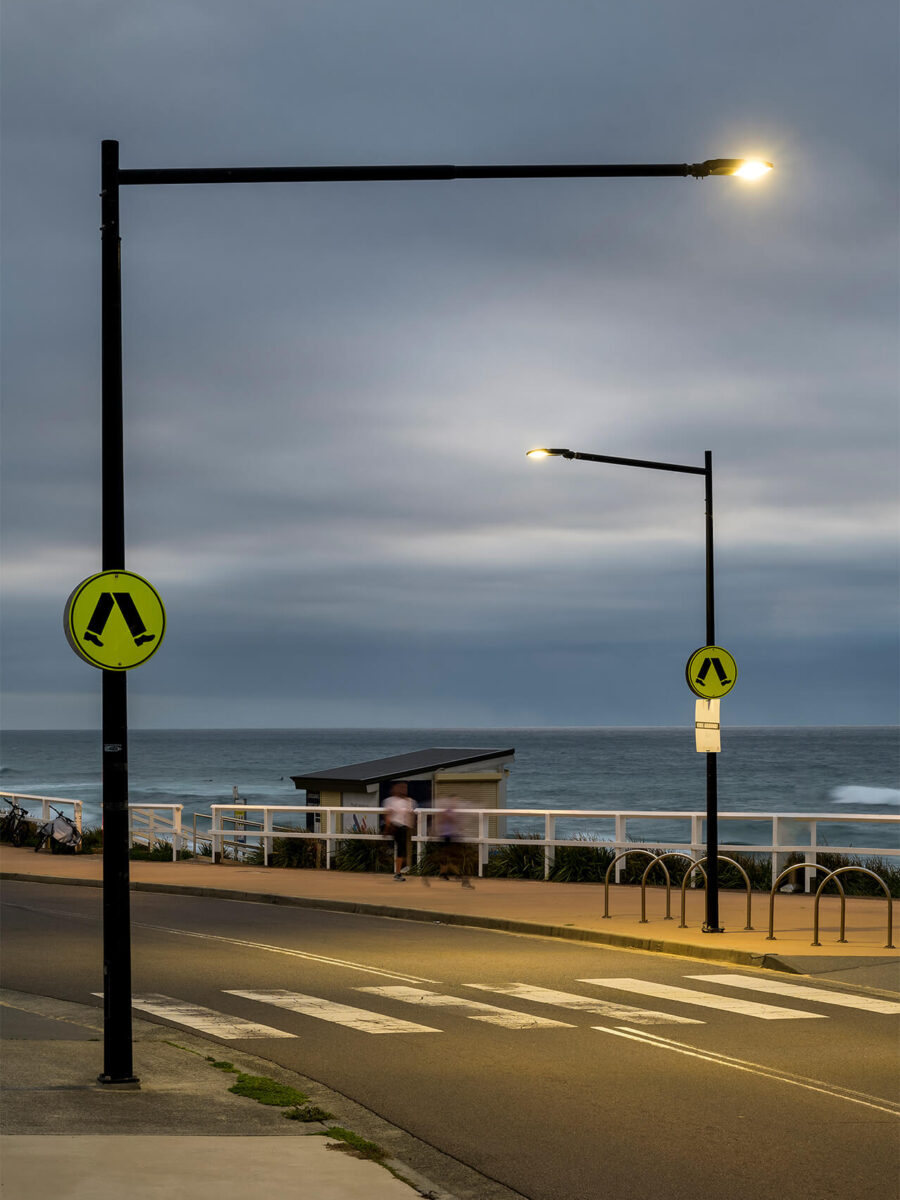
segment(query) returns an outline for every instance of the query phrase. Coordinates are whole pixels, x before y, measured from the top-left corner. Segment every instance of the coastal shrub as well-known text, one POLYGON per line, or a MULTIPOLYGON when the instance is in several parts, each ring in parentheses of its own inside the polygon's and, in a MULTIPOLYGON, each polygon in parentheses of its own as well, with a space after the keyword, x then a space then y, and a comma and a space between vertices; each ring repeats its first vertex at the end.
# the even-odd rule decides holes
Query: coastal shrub
POLYGON ((560 847, 556 848, 555 859, 549 878, 556 882, 581 883, 602 883, 608 868, 614 857, 613 851, 607 847, 592 844, 592 839, 585 837, 577 839, 584 841, 585 845, 560 847))
POLYGON ((101 826, 93 826, 82 830, 82 844, 81 849, 82 853, 95 853, 102 850, 103 840, 101 826))
POLYGON ((274 838, 272 842, 272 851, 270 855, 270 864, 274 867, 308 869, 325 868, 325 839, 291 838, 274 838))
MULTIPOLYGON (((426 843, 421 861, 414 867, 411 873, 423 876, 435 876, 439 874, 445 855, 444 843, 431 841, 426 843)), ((477 845, 466 843, 458 843, 453 847, 463 874, 468 876, 477 875, 478 869, 478 850, 477 845)))
POLYGON ((344 871, 377 873, 378 872, 393 872, 393 845, 387 842, 347 840, 338 843, 332 864, 336 869, 344 871))
POLYGON ((529 879, 544 879, 544 846, 531 844, 536 840, 540 840, 540 835, 515 833, 511 836, 516 840, 504 846, 492 847, 484 872, 486 876, 529 879))
MULTIPOLYGON (((172 844, 164 840, 159 840, 152 846, 140 843, 134 843, 129 849, 129 859, 136 861, 172 861, 172 844)), ((192 852, 183 846, 178 852, 178 859, 181 861, 193 858, 192 852)))
MULTIPOLYGON (((819 852, 816 861, 830 871, 849 866, 861 867, 874 872, 884 880, 892 897, 900 899, 900 864, 879 856, 866 857, 819 852)), ((837 877, 847 896, 884 897, 884 890, 870 876, 857 872, 849 872, 837 877)), ((784 877, 782 887, 793 883, 802 884, 804 878, 802 868, 805 860, 801 854, 791 854, 786 862, 788 866, 798 863, 799 869, 795 875, 784 877)), ((823 894, 837 894, 837 882, 833 879, 826 887, 823 894)), ((823 872, 817 872, 816 888, 826 877, 823 872)))

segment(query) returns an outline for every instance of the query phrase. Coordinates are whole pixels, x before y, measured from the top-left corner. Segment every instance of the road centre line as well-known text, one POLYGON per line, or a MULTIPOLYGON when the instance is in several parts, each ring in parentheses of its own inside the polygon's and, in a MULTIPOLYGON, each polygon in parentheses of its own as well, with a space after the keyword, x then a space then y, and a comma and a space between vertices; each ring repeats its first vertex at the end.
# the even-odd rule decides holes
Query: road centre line
POLYGON ((725 974, 690 975, 691 979, 811 1001, 824 1004, 886 1014, 900 1014, 900 1003, 874 997, 833 991, 804 985, 800 985, 762 977, 725 974))
POLYGON ((411 1004, 462 1010, 466 1018, 512 1029, 556 1028, 575 1028, 571 1024, 463 998, 445 995, 417 988, 401 986, 356 987, 354 990, 381 996, 411 1004))
MULTIPOLYGON (((388 970, 350 961, 253 941, 163 926, 145 922, 132 921, 132 927, 207 940, 220 941, 253 949, 282 954, 349 969, 359 970, 389 978, 414 983, 440 984, 441 981, 388 970)), ((74 913, 45 909, 28 905, 2 901, 6 906, 42 914, 94 922, 98 921, 99 915, 74 913)))
POLYGON ((828 1019, 824 1014, 788 1009, 744 999, 713 994, 666 984, 632 978, 593 978, 578 980, 596 986, 605 987, 657 998, 730 1012, 763 1020, 809 1019, 828 1019))
POLYGON ((900 1105, 886 1099, 847 1089, 819 1080, 794 1074, 707 1050, 703 1050, 649 1033, 624 1027, 615 1030, 605 1026, 592 1026, 597 1031, 638 1042, 648 1046, 666 1050, 796 1086, 832 1097, 861 1105, 896 1116, 900 1116, 900 1105))
POLYGON ((622 1004, 593 997, 576 994, 520 983, 515 983, 502 986, 471 984, 463 985, 469 988, 495 993, 542 1004, 546 1004, 605 1016, 611 1019, 628 1021, 636 1025, 667 1024, 704 1024, 702 1020, 622 1004))
POLYGON ((249 990, 226 990, 226 994, 272 1005, 371 1034, 400 1033, 439 1033, 443 1031, 390 1016, 283 989, 249 990))
POLYGON ((140 922, 133 922, 135 927, 206 940, 217 941, 258 950, 276 953, 349 969, 357 970, 407 982, 439 984, 439 981, 378 968, 359 963, 273 945, 220 935, 185 930, 140 922))
MULTIPOLYGON (((132 997, 132 1006, 137 1009, 227 1040, 258 1038, 296 1038, 295 1034, 284 1031, 161 994, 149 993, 132 997)), ((95 992, 91 994, 103 998, 103 992, 95 992)))

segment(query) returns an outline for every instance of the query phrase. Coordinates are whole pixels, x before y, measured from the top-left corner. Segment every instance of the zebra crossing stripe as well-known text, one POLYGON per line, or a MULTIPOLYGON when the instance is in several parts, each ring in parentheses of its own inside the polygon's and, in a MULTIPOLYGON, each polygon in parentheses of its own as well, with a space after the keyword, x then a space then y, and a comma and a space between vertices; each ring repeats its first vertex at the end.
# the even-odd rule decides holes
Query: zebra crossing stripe
POLYGON ((513 997, 518 999, 596 1014, 617 1020, 626 1020, 634 1025, 675 1024, 704 1024, 702 1020, 622 1004, 587 996, 520 983, 499 986, 491 986, 467 983, 466 987, 513 997))
POLYGON ((808 1000, 824 1004, 886 1014, 900 1014, 900 1003, 869 996, 830 991, 825 989, 789 983, 776 979, 721 974, 717 975, 695 975, 688 977, 696 980, 784 996, 791 998, 808 1000))
POLYGON ((527 1029, 553 1027, 562 1028, 574 1028, 571 1024, 463 998, 445 995, 422 989, 403 986, 372 986, 355 988, 355 990, 382 996, 406 1003, 460 1010, 469 1019, 512 1029, 527 1029))
MULTIPOLYGON (((292 1038, 296 1035, 271 1027, 226 1014, 198 1005, 160 994, 150 994, 131 997, 134 1008, 188 1027, 228 1040, 259 1038, 292 1038)), ((103 993, 91 993, 102 998, 103 993)))
POLYGON ((725 996, 654 982, 631 978, 592 978, 578 981, 602 987, 615 989, 667 1000, 730 1012, 765 1020, 828 1019, 823 1014, 783 1008, 740 998, 725 996))
POLYGON ((372 1034, 401 1033, 441 1033, 437 1029, 313 996, 306 995, 282 989, 260 991, 252 990, 227 990, 226 994, 268 1004, 372 1034))

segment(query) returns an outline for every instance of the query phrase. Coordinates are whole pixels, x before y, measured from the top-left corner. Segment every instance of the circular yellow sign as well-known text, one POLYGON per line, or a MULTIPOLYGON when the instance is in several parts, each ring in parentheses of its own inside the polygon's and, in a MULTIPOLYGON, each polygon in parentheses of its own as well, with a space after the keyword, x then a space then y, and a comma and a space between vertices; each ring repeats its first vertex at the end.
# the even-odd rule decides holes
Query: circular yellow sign
POLYGON ((159 594, 146 579, 125 570, 104 572, 91 576, 76 587, 67 600, 64 616, 64 629, 71 648, 85 661, 97 668, 116 671, 132 669, 146 662, 158 649, 164 637, 166 624, 165 608, 159 594))
POLYGON ((686 678, 688 685, 694 694, 704 699, 712 699, 724 696, 732 689, 737 679, 738 673, 735 661, 729 652, 718 646, 705 646, 695 651, 688 660, 686 667, 686 678))

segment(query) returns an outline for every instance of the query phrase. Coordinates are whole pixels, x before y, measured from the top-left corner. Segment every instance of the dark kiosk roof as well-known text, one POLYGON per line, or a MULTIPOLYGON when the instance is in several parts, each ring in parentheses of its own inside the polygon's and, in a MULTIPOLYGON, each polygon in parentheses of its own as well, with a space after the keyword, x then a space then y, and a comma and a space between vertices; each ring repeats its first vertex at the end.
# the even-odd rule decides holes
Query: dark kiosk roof
POLYGON ((396 778, 502 757, 514 756, 514 748, 498 749, 481 747, 461 748, 431 748, 413 752, 321 771, 308 775, 290 776, 297 789, 339 789, 344 786, 347 790, 396 778))

